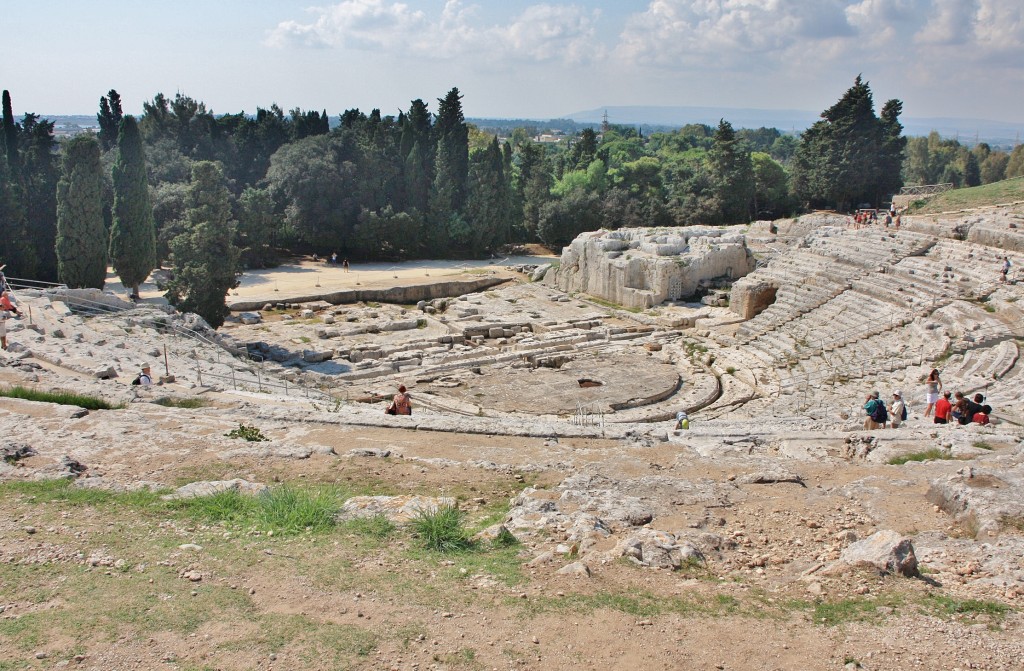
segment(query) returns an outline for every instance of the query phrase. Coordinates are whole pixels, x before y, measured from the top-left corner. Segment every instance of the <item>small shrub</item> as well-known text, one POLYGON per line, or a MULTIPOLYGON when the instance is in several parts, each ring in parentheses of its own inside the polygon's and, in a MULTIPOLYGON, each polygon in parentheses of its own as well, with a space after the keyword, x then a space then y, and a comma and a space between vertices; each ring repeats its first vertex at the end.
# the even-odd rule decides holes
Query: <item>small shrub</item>
POLYGON ((262 442, 271 440, 262 433, 258 427, 240 424, 238 428, 224 434, 226 437, 243 439, 250 442, 262 442))
POLYGON ((472 548, 474 544, 463 525, 464 514, 455 504, 440 506, 435 510, 429 510, 421 509, 412 521, 412 528, 419 537, 424 547, 428 549, 444 553, 464 552, 472 548))
POLYGON ((990 450, 994 449, 992 445, 984 441, 975 441, 972 446, 979 449, 990 450))
POLYGON ((734 375, 736 371, 736 368, 732 366, 728 366, 726 369, 726 373, 730 375, 734 375))
POLYGON ((100 410, 121 409, 122 405, 113 405, 97 397, 82 395, 67 391, 47 392, 31 389, 19 386, 0 389, 0 396, 40 402, 46 402, 64 405, 71 405, 80 407, 90 410, 100 410))

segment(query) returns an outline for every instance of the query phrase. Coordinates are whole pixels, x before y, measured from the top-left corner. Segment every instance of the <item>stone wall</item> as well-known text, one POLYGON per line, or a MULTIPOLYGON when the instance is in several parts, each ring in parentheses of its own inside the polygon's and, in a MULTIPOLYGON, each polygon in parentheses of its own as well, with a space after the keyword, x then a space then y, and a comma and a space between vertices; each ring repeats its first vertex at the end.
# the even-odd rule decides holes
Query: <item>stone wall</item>
POLYGON ((268 303, 286 301, 290 303, 310 303, 322 301, 335 305, 342 305, 368 301, 409 305, 417 302, 464 295, 493 287, 508 281, 506 277, 492 276, 467 280, 439 282, 390 287, 378 289, 354 289, 306 295, 228 301, 228 308, 233 311, 245 311, 258 310, 268 303))
POLYGON ((563 250, 558 272, 549 273, 544 280, 563 291, 584 293, 630 308, 647 308, 667 300, 687 299, 695 296, 701 288, 701 283, 718 278, 736 278, 744 276, 754 269, 755 262, 745 243, 742 226, 730 227, 698 227, 618 230, 583 233, 563 250))

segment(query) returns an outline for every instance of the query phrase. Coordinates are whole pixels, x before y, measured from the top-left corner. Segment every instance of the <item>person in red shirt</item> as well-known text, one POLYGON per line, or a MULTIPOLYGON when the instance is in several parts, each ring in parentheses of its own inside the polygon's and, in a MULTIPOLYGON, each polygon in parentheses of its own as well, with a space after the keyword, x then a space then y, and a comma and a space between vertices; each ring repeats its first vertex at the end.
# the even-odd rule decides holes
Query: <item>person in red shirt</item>
POLYGON ((934 409, 934 424, 948 424, 951 418, 952 406, 949 399, 951 394, 949 391, 944 391, 942 397, 935 402, 934 409))
POLYGON ((991 412, 991 407, 988 405, 983 405, 981 409, 973 415, 971 422, 985 425, 990 423, 989 416, 991 412))

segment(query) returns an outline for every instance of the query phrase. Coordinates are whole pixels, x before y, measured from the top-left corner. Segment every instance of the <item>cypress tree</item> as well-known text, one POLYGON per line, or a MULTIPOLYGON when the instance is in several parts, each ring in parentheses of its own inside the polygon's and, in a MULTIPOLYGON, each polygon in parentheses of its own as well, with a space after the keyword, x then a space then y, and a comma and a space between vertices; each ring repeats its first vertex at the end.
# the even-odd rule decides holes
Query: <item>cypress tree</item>
POLYGON ((2 91, 2 113, 3 135, 7 161, 12 173, 16 173, 17 169, 18 147, 18 132, 17 127, 14 121, 11 96, 8 90, 2 91))
POLYGON ((469 165, 468 132, 461 105, 461 96, 457 88, 453 88, 444 99, 440 99, 438 115, 434 128, 437 141, 434 188, 434 202, 431 208, 443 217, 460 212, 466 198, 469 165))
POLYGON ((239 252, 234 243, 235 223, 230 220, 231 209, 229 193, 225 185, 223 173, 216 162, 203 161, 193 164, 184 231, 170 242, 174 278, 168 286, 167 299, 182 311, 196 312, 214 328, 220 327, 229 312, 224 300, 229 290, 237 285, 236 280, 239 252))
POLYGON ((138 297, 139 286, 149 275, 156 265, 156 239, 153 212, 148 190, 145 158, 138 126, 133 116, 127 115, 121 122, 117 140, 117 153, 112 170, 113 192, 113 219, 110 242, 110 258, 114 269, 120 278, 124 287, 131 290, 132 297, 138 297))
POLYGON ((57 227, 56 248, 59 280, 73 288, 102 288, 106 279, 107 257, 106 231, 104 226, 102 201, 103 179, 99 144, 92 135, 79 135, 65 143, 62 164, 62 174, 57 186, 57 227))

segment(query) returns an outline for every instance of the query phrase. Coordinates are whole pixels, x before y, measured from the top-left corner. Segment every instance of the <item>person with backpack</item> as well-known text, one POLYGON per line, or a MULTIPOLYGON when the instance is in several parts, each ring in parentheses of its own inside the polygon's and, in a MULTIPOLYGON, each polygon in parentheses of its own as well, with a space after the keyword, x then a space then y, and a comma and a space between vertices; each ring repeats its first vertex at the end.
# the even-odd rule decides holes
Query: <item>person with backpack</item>
POLYGON ((142 365, 141 371, 131 384, 134 386, 148 387, 152 385, 151 370, 149 365, 142 365))
POLYGON ((867 414, 864 424, 864 430, 884 429, 889 417, 884 402, 880 399, 880 395, 878 391, 873 391, 867 398, 866 402, 863 407, 867 414))
POLYGON ((902 398, 901 391, 898 390, 893 393, 893 400, 890 406, 890 424, 891 428, 898 428, 907 418, 907 407, 905 402, 902 398))

